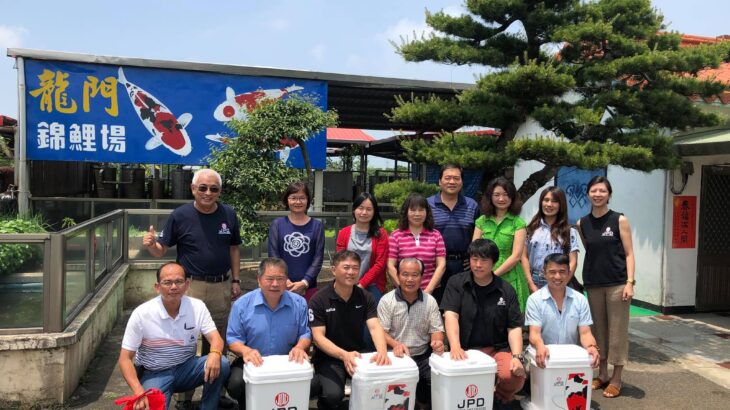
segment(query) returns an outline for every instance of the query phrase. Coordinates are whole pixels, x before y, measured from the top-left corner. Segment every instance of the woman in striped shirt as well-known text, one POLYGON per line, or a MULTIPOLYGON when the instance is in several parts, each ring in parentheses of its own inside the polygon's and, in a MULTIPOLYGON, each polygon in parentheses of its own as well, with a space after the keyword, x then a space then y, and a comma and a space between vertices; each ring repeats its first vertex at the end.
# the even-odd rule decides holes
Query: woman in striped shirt
POLYGON ((431 294, 438 287, 446 265, 446 252, 442 236, 434 227, 432 212, 425 198, 419 194, 409 194, 402 206, 398 223, 398 229, 392 232, 389 241, 388 273, 394 285, 398 287, 397 270, 397 265, 403 258, 414 257, 420 259, 425 267, 420 287, 427 293, 431 294))

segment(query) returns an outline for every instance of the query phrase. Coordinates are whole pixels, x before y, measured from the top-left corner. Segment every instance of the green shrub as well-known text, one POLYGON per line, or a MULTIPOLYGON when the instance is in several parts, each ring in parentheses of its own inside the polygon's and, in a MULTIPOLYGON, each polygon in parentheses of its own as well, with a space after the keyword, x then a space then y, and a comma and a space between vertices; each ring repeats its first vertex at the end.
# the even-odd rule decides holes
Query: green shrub
MULTIPOLYGON (((27 261, 37 256, 37 248, 33 246, 25 244, 2 244, 0 247, 0 275, 4 275, 16 272, 27 261)), ((44 224, 39 218, 31 218, 29 219, 4 219, 0 220, 0 234, 29 233, 37 233, 46 232, 44 224)))
POLYGON ((398 220, 396 219, 386 219, 385 221, 384 219, 383 227, 389 235, 396 229, 397 229, 398 220))
POLYGON ((374 192, 379 202, 388 203, 392 203, 397 211, 399 211, 404 201, 410 193, 418 193, 426 197, 431 196, 440 190, 436 184, 432 184, 409 180, 398 180, 393 182, 379 184, 375 186, 374 192))

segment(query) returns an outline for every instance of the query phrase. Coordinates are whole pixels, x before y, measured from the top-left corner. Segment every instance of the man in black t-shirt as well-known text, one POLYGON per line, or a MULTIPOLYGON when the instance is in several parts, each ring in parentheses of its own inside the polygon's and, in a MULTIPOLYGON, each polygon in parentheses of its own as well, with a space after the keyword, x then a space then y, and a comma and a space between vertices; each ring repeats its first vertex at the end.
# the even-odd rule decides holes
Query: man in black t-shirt
POLYGON ((377 314, 377 305, 371 294, 356 285, 359 278, 360 257, 352 251, 344 250, 334 254, 332 261, 332 271, 335 281, 315 294, 309 302, 309 321, 315 346, 315 353, 313 359, 315 374, 312 380, 311 396, 319 396, 318 409, 338 409, 344 395, 344 388, 347 375, 353 376, 356 364, 355 360, 365 348, 363 332, 366 323, 372 337, 377 353, 370 360, 378 365, 391 364, 387 354, 387 346, 384 332, 379 322, 377 314))
POLYGON ((525 383, 525 372, 522 362, 523 358, 522 319, 516 294, 511 285, 499 277, 494 275, 492 269, 495 261, 499 260, 499 249, 494 242, 484 239, 477 239, 470 244, 468 249, 470 270, 456 275, 449 281, 441 303, 441 309, 444 310, 445 327, 450 347, 451 359, 462 360, 467 357, 465 350, 477 349, 492 356, 497 363, 497 375, 498 381, 495 391, 495 409, 504 406, 508 408, 515 395, 525 383))

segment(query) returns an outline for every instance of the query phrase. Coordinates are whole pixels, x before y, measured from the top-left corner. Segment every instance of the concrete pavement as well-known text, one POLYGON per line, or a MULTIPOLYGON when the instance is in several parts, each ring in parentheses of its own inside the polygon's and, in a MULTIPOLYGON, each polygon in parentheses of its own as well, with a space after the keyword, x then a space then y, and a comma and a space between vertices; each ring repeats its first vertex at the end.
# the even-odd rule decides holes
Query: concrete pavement
MULTIPOLYGON (((610 399, 603 398, 600 391, 594 392, 591 408, 596 409, 657 409, 661 408, 684 409, 710 409, 729 408, 730 398, 730 317, 722 314, 695 314, 678 316, 656 316, 632 318, 630 324, 630 362, 624 372, 624 386, 621 397, 610 399)), ((65 406, 56 408, 85 409, 116 409, 113 400, 130 393, 115 365, 128 313, 118 323, 99 349, 86 374, 70 400, 65 406)), ((31 408, 0 402, 0 408, 31 408)))

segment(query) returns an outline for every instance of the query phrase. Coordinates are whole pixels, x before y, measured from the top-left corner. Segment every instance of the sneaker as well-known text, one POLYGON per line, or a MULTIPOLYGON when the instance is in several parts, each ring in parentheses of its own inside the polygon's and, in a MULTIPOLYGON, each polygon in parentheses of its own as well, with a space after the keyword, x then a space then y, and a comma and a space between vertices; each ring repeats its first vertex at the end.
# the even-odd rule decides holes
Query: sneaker
POLYGON ((349 397, 351 394, 351 381, 349 378, 346 382, 344 390, 344 394, 349 397))
POLYGON ((219 398, 218 408, 227 409, 232 409, 236 407, 237 403, 226 395, 224 395, 219 398))

